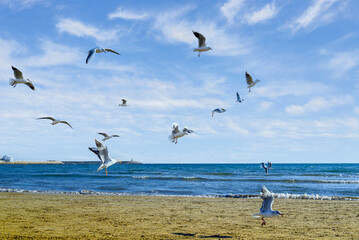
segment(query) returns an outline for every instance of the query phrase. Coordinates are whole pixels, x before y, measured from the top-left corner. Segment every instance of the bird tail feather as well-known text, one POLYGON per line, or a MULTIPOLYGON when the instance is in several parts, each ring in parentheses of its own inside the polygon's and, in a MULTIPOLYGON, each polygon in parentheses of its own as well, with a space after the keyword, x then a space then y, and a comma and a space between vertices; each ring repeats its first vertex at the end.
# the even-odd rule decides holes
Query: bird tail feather
POLYGON ((11 78, 9 79, 9 83, 11 86, 15 86, 16 85, 15 81, 16 80, 11 78))

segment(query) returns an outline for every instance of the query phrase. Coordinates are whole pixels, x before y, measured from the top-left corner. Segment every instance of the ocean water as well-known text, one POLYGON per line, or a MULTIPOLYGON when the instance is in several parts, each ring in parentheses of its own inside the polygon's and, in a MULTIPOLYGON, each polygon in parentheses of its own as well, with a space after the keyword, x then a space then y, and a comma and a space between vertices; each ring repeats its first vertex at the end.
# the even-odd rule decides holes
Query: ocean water
POLYGON ((225 197, 247 195, 258 195, 263 184, 270 190, 282 197, 319 198, 336 196, 343 197, 359 197, 359 164, 274 164, 266 176, 264 169, 260 168, 259 164, 151 164, 131 165, 117 164, 109 167, 107 177, 104 170, 97 172, 98 164, 68 164, 58 165, 52 164, 30 165, 13 165, 1 164, 0 169, 0 191, 24 191, 80 193, 105 194, 159 195, 203 196, 214 197, 225 197))

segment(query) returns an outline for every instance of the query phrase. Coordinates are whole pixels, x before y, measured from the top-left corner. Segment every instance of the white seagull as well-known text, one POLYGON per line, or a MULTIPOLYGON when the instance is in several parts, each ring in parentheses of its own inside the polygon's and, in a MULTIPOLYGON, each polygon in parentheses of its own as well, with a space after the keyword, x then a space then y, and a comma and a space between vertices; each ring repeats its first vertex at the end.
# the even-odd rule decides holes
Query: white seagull
POLYGON ((15 88, 18 83, 23 83, 25 84, 33 90, 35 90, 35 88, 31 81, 28 79, 24 79, 23 76, 22 72, 16 68, 12 66, 12 71, 13 69, 15 79, 11 78, 9 80, 9 84, 15 88))
POLYGON ((88 55, 86 59, 86 64, 88 64, 90 60, 94 57, 95 53, 110 52, 114 53, 118 55, 120 55, 119 53, 111 49, 106 48, 102 48, 96 47, 97 48, 92 48, 94 49, 89 50, 88 55))
POLYGON ((38 120, 43 119, 47 119, 52 120, 52 123, 50 124, 54 125, 59 123, 63 123, 67 125, 72 128, 72 126, 66 121, 62 121, 58 119, 56 119, 52 117, 40 117, 42 118, 37 118, 38 120))
POLYGON ((258 82, 262 82, 261 81, 257 79, 258 80, 254 81, 253 80, 250 74, 246 71, 245 74, 246 81, 249 89, 249 92, 251 92, 251 87, 255 86, 258 82))
POLYGON ((206 51, 212 50, 212 48, 211 47, 207 47, 205 43, 206 39, 203 35, 199 33, 192 30, 193 34, 198 38, 198 48, 194 48, 193 51, 194 52, 198 51, 198 57, 200 57, 200 53, 206 51))
POLYGON ((279 211, 274 211, 272 210, 272 206, 274 201, 274 197, 272 193, 264 186, 262 186, 261 194, 261 198, 263 199, 262 205, 259 211, 261 211, 259 213, 255 213, 251 216, 256 217, 261 217, 262 221, 262 225, 265 225, 266 223, 264 219, 264 217, 273 217, 281 215, 283 216, 285 214, 283 214, 279 211))
POLYGON ((220 113, 222 113, 226 111, 225 109, 221 108, 216 108, 218 109, 214 109, 212 112, 212 117, 213 117, 215 112, 220 113))
POLYGON ((118 162, 122 162, 118 159, 113 159, 109 156, 107 147, 97 140, 95 138, 96 147, 89 147, 89 150, 95 153, 102 163, 98 169, 96 170, 99 171, 103 169, 105 167, 106 175, 108 174, 107 169, 110 166, 118 162))
POLYGON ((124 107, 130 106, 128 105, 127 104, 127 100, 125 99, 121 99, 122 101, 121 105, 120 103, 119 106, 124 107))
POLYGON ((174 143, 177 144, 177 139, 184 136, 190 134, 188 133, 193 133, 194 131, 189 129, 186 127, 185 126, 181 132, 179 129, 179 127, 177 123, 173 123, 172 126, 172 133, 169 137, 169 140, 174 143))
POLYGON ((238 92, 236 94, 237 101, 235 101, 241 103, 245 100, 241 98, 238 92))
POLYGON ((101 140, 104 141, 105 141, 113 137, 121 137, 118 135, 109 135, 105 133, 97 133, 99 134, 105 137, 101 140))

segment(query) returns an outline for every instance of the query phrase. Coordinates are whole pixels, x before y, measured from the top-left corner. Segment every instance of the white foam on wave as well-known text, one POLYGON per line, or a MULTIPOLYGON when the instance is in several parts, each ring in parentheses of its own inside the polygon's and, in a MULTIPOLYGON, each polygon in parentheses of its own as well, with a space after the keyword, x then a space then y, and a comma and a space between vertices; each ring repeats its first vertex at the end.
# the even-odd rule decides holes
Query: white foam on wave
MULTIPOLYGON (((74 192, 68 191, 48 191, 28 190, 18 189, 0 188, 0 192, 28 193, 49 194, 55 194, 78 195, 82 194, 85 195, 98 195, 121 196, 152 196, 175 197, 193 197, 216 198, 260 198, 260 195, 245 195, 237 194, 215 195, 176 195, 154 194, 138 194, 126 193, 104 192, 100 192, 88 190, 72 191, 74 192)), ((290 199, 300 199, 323 200, 331 200, 354 201, 359 201, 359 197, 351 197, 329 196, 323 196, 316 194, 301 194, 279 193, 272 193, 275 198, 290 199)))

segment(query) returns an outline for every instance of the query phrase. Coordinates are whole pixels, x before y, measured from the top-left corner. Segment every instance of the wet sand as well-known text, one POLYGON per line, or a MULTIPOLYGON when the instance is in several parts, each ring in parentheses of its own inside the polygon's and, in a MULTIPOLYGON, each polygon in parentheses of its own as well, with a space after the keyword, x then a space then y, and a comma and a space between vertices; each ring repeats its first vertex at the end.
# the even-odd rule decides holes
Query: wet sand
POLYGON ((261 227, 261 220, 250 215, 258 211, 261 205, 261 199, 208 198, 190 197, 128 196, 65 195, 56 194, 10 193, 2 192, 0 196, 0 239, 194 239, 198 238, 217 239, 359 239, 359 201, 300 200, 288 199, 275 199, 273 209, 281 211, 286 216, 266 219, 267 225, 261 227))

